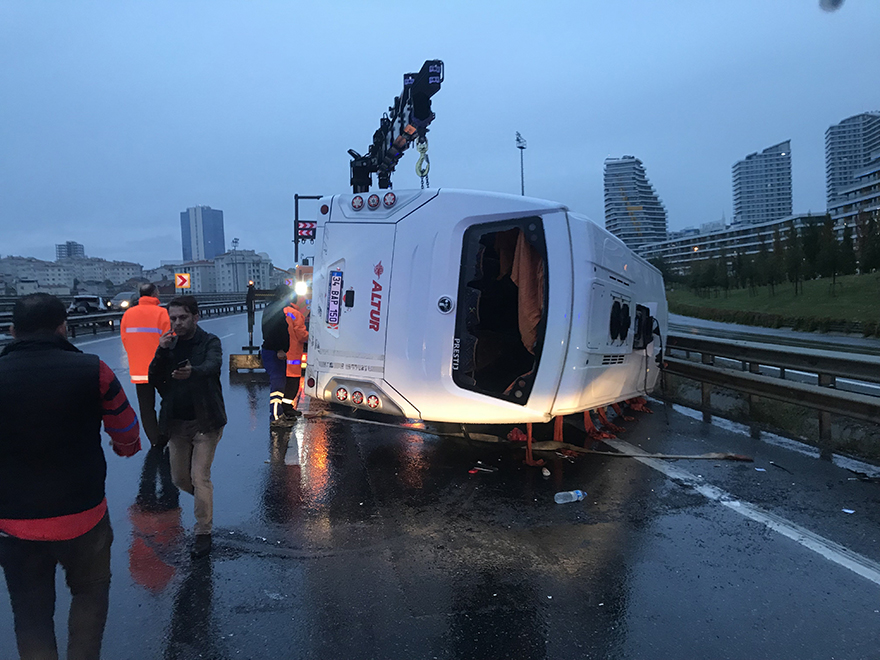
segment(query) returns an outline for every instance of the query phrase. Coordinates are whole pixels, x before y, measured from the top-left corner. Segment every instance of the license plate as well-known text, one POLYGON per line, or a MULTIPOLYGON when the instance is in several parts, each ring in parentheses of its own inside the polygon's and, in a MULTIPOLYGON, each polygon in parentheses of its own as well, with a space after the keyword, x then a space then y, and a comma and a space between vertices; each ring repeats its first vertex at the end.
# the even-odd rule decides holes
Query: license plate
POLYGON ((334 327, 338 325, 342 300, 343 278, 343 271, 330 271, 329 287, 326 320, 328 325, 334 327))

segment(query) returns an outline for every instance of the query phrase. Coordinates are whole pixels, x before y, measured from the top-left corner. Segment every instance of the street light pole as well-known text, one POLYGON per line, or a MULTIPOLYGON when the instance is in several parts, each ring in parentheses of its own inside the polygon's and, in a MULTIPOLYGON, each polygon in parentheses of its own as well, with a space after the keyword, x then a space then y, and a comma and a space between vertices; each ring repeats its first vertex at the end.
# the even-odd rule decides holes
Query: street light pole
POLYGON ((521 134, 517 130, 516 135, 516 147, 520 150, 521 162, 521 195, 525 196, 524 195, 524 174, 523 157, 523 153, 527 146, 526 140, 522 138, 521 134))
POLYGON ((232 239, 233 255, 233 277, 232 292, 238 292, 237 267, 237 248, 239 243, 239 239, 237 237, 232 239))

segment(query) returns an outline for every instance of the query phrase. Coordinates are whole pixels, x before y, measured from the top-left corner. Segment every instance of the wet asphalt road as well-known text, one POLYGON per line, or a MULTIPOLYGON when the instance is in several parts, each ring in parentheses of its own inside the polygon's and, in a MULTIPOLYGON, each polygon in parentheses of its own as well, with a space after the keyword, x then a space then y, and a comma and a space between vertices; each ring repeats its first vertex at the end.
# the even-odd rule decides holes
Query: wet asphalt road
MULTIPOLYGON (((215 550, 209 559, 191 560, 192 498, 163 487, 161 457, 145 452, 126 460, 108 452, 108 498, 114 531, 112 599, 104 646, 106 659, 181 658, 677 658, 880 658, 880 483, 858 481, 852 472, 783 446, 760 441, 652 402, 655 415, 638 414, 620 437, 635 448, 672 454, 720 451, 753 455, 755 463, 685 460, 649 465, 632 458, 547 456, 551 477, 523 465, 521 447, 468 441, 334 419, 302 420, 285 432, 269 433, 266 377, 223 377, 229 421, 215 458, 215 550), (576 487, 590 492, 585 502, 555 506, 552 493, 576 487), (468 473, 479 461, 499 471, 468 473), (748 517, 752 511, 769 512, 769 519, 748 517)), ((134 402, 119 338, 81 341, 82 349, 99 354, 116 371, 134 402)), ((206 320, 202 326, 221 337, 227 354, 246 344, 245 316, 206 320)), ((0 588, 0 658, 16 657, 6 585, 0 588)), ((69 598, 59 572, 56 625, 63 648, 69 598)), ((583 433, 566 426, 566 440, 579 441, 583 433)))

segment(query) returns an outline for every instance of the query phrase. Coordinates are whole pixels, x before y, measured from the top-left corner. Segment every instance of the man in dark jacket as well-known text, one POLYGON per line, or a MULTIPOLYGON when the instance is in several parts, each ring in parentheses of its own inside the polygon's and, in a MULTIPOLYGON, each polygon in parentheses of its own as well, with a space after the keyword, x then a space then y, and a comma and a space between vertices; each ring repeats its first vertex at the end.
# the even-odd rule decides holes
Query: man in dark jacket
POLYGON ((216 448, 227 420, 220 381, 222 350, 220 339, 198 327, 199 313, 197 301, 191 295, 174 298, 167 306, 172 330, 162 335, 154 358, 149 367, 149 382, 155 386, 162 397, 159 421, 159 431, 168 437, 172 478, 179 489, 194 495, 195 542, 191 552, 194 557, 206 556, 210 551, 213 514, 213 485, 211 481, 211 468, 216 448))
POLYGON ((105 495, 106 462, 101 445, 101 421, 116 455, 131 456, 140 450, 139 423, 114 373, 97 356, 84 354, 67 341, 66 309, 56 297, 39 292, 17 300, 13 313, 13 342, 0 353, 0 564, 3 568, 12 605, 18 649, 22 658, 58 658, 54 622, 56 564, 62 564, 72 596, 69 619, 68 658, 98 659, 109 603, 111 530, 105 495))

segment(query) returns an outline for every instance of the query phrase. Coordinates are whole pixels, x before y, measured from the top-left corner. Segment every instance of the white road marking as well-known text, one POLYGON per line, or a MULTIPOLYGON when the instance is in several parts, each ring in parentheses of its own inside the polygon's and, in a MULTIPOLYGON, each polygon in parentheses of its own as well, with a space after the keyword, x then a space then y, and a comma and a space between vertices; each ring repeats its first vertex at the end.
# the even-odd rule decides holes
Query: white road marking
POLYGON ((237 333, 230 333, 219 337, 220 340, 233 336, 237 333))
MULTIPOLYGON (((838 565, 848 569, 880 586, 880 564, 877 563, 811 531, 751 503, 738 500, 724 490, 706 483, 703 478, 675 466, 669 465, 658 459, 634 457, 634 459, 660 472, 672 480, 688 485, 712 501, 717 502, 730 509, 777 532, 838 565)), ((603 440, 608 444, 620 452, 627 454, 640 454, 644 451, 628 443, 618 440, 603 440)))

